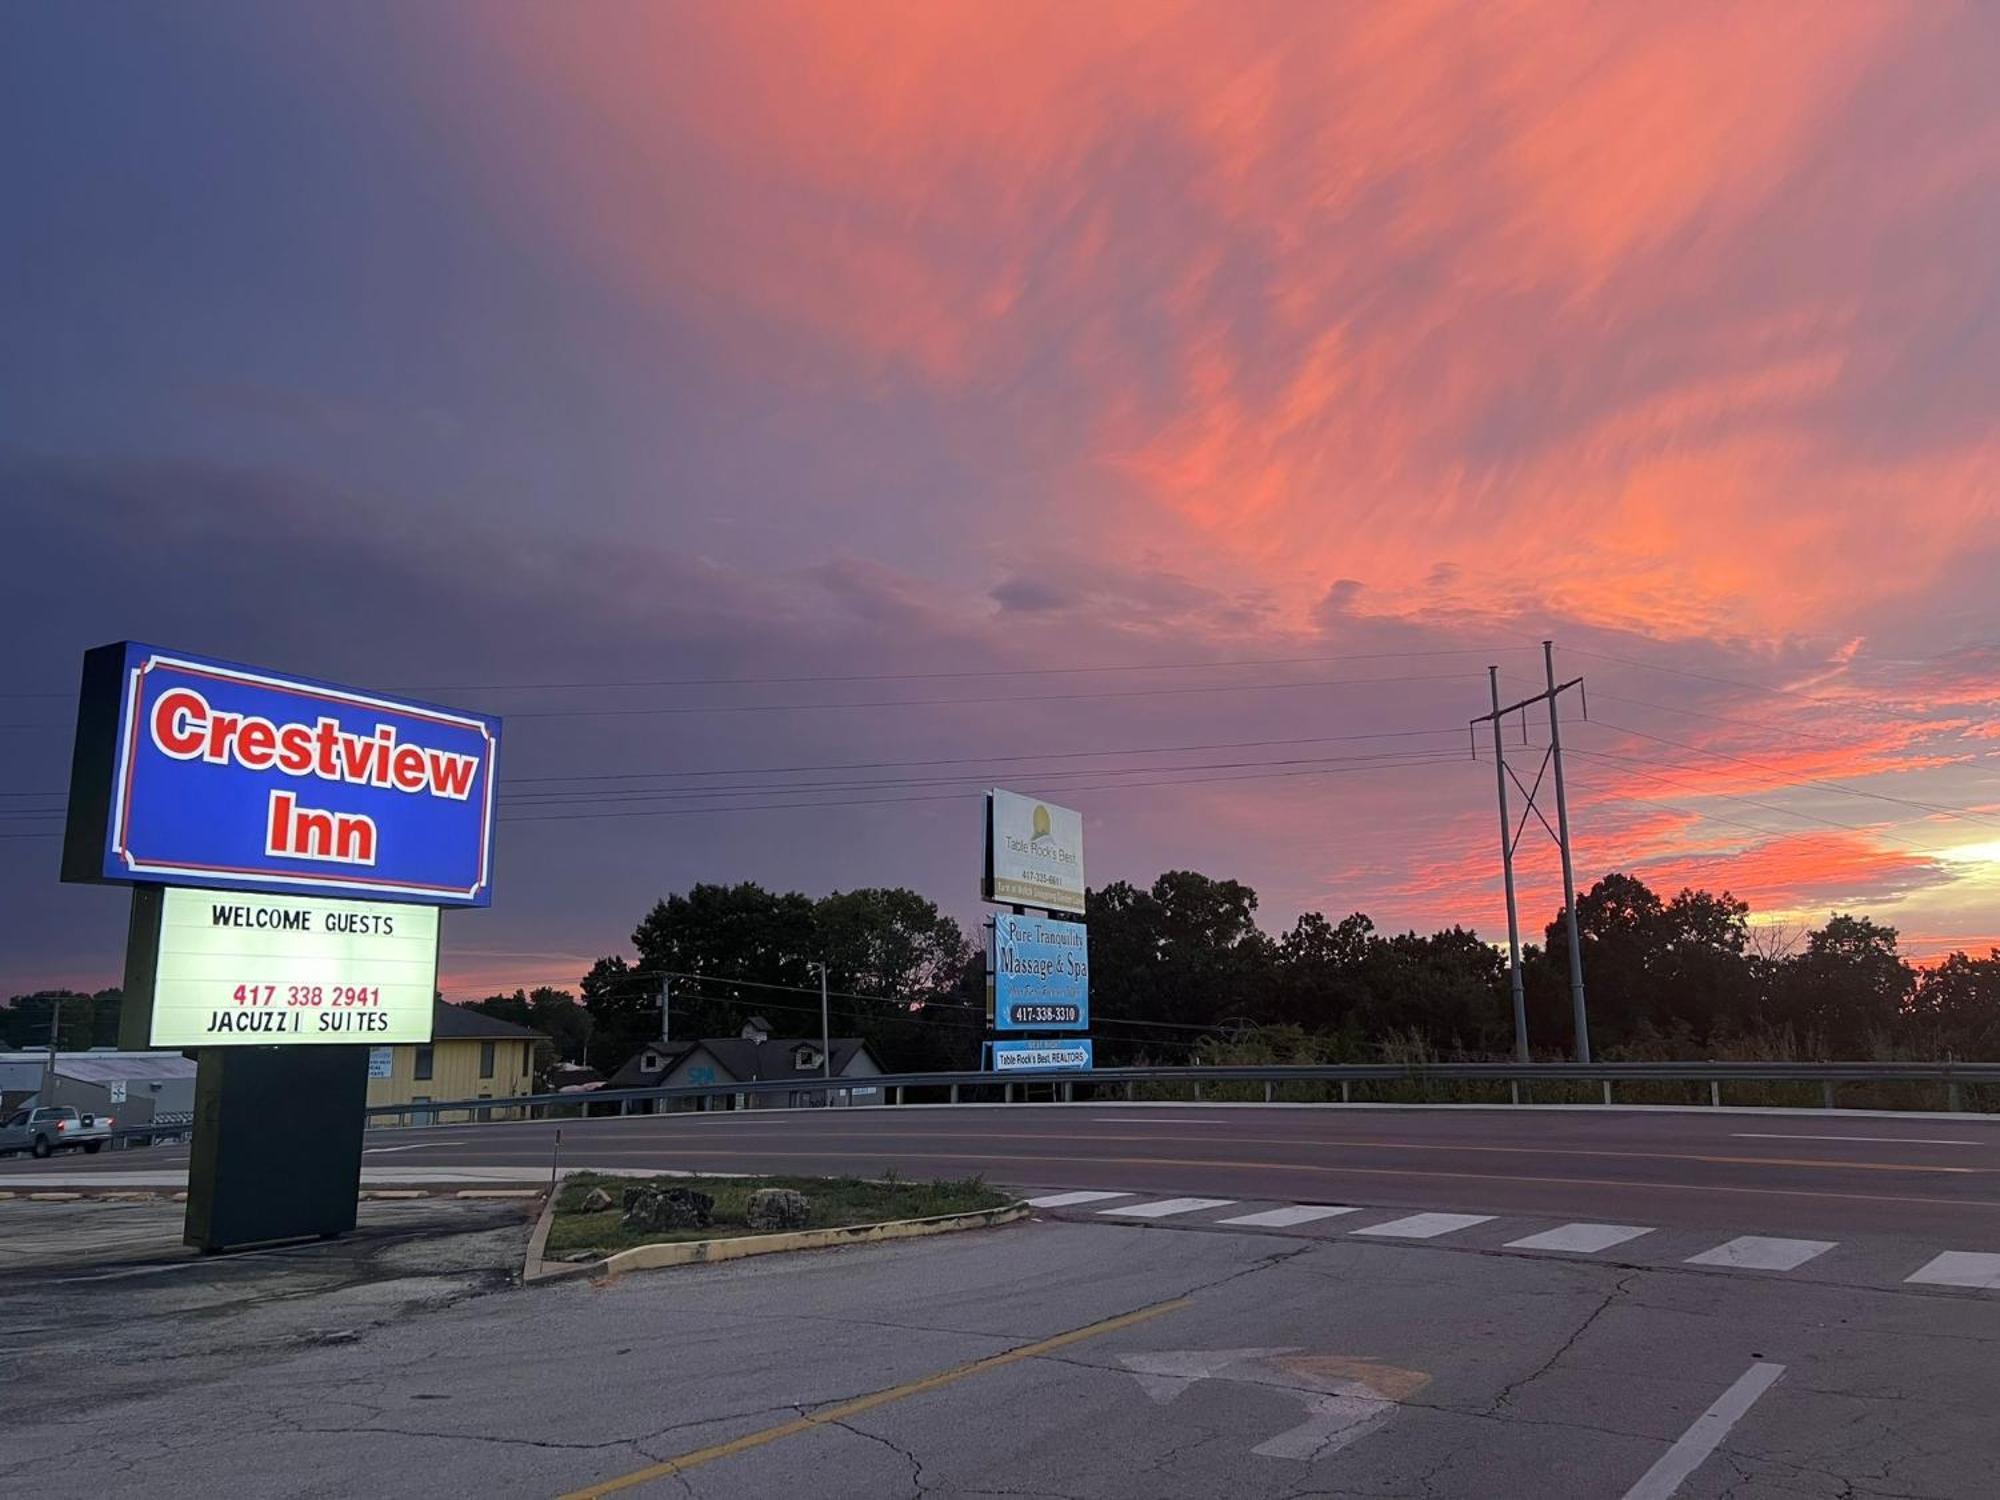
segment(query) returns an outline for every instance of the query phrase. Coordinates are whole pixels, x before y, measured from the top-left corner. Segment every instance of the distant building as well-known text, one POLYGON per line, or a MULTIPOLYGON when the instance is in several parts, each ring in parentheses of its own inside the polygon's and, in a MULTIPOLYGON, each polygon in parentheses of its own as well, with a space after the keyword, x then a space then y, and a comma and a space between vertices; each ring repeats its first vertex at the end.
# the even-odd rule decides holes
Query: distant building
MULTIPOLYGON (((603 1084, 606 1090, 761 1082, 796 1082, 800 1086, 780 1092, 737 1095, 721 1104, 743 1108, 802 1107, 826 1102, 824 1055, 820 1038, 771 1036, 769 1022, 754 1016, 738 1036, 650 1043, 603 1084)), ((841 1081, 879 1077, 886 1072, 864 1039, 841 1036, 830 1040, 831 1077, 841 1081)), ((832 1090, 832 1103, 874 1103, 880 1097, 878 1088, 862 1087, 832 1090)), ((683 1110, 701 1107, 701 1100, 665 1101, 665 1108, 683 1110)))
MULTIPOLYGON (((434 1007, 433 1040, 426 1044, 398 1044, 372 1048, 367 1103, 371 1106, 510 1097, 533 1093, 536 1046, 550 1042, 543 1033, 462 1006, 438 1001, 434 1007)), ((515 1118, 518 1110, 491 1110, 491 1118, 515 1118)))
POLYGON ((31 1098, 48 1105, 70 1105, 88 1114, 109 1114, 119 1126, 189 1124, 194 1105, 196 1064, 178 1051, 124 1051, 108 1048, 56 1053, 52 1075, 47 1050, 0 1052, 0 1107, 11 1108, 31 1098))

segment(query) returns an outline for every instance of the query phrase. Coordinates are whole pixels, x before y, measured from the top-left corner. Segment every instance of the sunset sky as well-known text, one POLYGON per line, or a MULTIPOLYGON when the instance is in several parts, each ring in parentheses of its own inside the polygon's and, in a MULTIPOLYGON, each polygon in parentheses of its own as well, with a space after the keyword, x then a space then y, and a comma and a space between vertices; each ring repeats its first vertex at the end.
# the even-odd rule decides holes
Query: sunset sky
MULTIPOLYGON (((80 653, 127 637, 475 707, 508 717, 495 906, 445 918, 445 993, 575 981, 662 893, 707 879, 807 890, 906 883, 976 921, 980 787, 1004 783, 1084 810, 1093 884, 1187 866, 1255 885, 1273 930, 1308 908, 1503 937, 1492 763, 1467 748, 1494 662, 1510 698, 1540 689, 1542 639, 1588 688, 1590 721, 1565 724, 1578 871, 1732 889, 1768 921, 1859 911, 1897 926, 1915 956, 2000 943, 2000 10, 1947 5, 1181 4, 479 4, 11 6, 0 21, 0 662, 0 994, 119 978, 126 895, 55 880, 80 653)), ((1523 840, 1523 925, 1536 937, 1561 901, 1553 846, 1523 840)), ((1546 719, 1509 751, 1532 780, 1546 719)))

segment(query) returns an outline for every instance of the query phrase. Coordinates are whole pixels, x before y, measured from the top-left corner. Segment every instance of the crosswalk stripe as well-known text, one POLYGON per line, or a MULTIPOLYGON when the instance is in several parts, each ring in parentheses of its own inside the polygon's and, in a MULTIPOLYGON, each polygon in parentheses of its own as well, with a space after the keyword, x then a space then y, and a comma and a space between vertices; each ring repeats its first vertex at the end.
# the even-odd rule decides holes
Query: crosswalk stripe
POLYGON ((1595 1253, 1653 1232, 1651 1228, 1645 1227, 1579 1222, 1565 1225, 1508 1242, 1507 1248, 1556 1251, 1582 1254, 1595 1253))
POLYGON ((1355 1235, 1423 1239, 1431 1238, 1490 1221, 1495 1216, 1445 1213, 1420 1213, 1352 1231, 1355 1235))
POLYGON ((1732 1268, 1774 1271, 1789 1271, 1836 1247, 1837 1242, 1753 1236, 1743 1236, 1687 1258, 1685 1264, 1719 1266, 1732 1268))
POLYGON ((1033 1198, 1026 1200, 1030 1207, 1045 1208, 1058 1208, 1136 1196, 1128 1192, 1092 1191, 1073 1191, 1033 1198))
POLYGON ((1315 1205, 1293 1205, 1224 1219, 1217 1222, 1227 1225, 1253 1227, 1288 1227, 1336 1216, 1359 1212, 1359 1208, 1315 1205))
POLYGON ((1965 1252, 1943 1252, 1905 1279, 1907 1283, 1969 1287, 1990 1290, 2000 1290, 2000 1254, 1965 1252))
POLYGON ((1159 1218, 1231 1206, 1235 1200, 1221 1200, 1205 1198, 1185 1197, 1097 1210, 1101 1214, 1127 1216, 1141 1218, 1159 1218))

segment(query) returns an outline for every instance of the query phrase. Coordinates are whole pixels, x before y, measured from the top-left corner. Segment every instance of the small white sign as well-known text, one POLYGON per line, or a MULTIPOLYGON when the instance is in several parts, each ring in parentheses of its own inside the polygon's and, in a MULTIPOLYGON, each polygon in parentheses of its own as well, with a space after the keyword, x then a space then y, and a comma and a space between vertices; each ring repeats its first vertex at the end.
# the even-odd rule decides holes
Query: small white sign
POLYGON ((150 1039, 154 1047, 425 1042, 431 1039, 439 935, 436 907, 168 887, 164 893, 150 1039))
POLYGON ((393 1048, 388 1046, 372 1046, 369 1053, 368 1076, 371 1080, 387 1080, 393 1076, 393 1048))
POLYGON ((111 1080, 107 1085, 108 1103, 115 1105, 127 1103, 127 1081, 122 1079, 111 1080))
POLYGON ((1080 1042, 1041 1045, 1014 1043, 995 1043, 993 1050, 993 1068, 997 1073, 1090 1070, 1093 1066, 1093 1046, 1090 1040, 1080 1042))
POLYGON ((1079 913, 1085 911, 1085 879, 1083 857, 1083 823, 1081 813, 996 788, 988 796, 988 864, 985 897, 992 902, 1079 913))

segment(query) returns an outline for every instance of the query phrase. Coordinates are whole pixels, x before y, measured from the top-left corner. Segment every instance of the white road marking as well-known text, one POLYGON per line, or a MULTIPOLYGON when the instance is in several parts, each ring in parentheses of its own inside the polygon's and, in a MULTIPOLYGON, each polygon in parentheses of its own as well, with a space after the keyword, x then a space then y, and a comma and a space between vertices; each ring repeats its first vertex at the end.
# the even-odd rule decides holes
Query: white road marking
POLYGON ((1975 1146, 1986 1143, 1971 1140, 1943 1138, 1888 1137, 1793 1133, 1733 1132, 1732 1138, 1757 1139, 1853 1142, 1895 1144, 1923 1144, 1953 1146, 1975 1146))
POLYGON ((1668 1500, 1710 1455, 1759 1398, 1786 1370, 1782 1364, 1757 1362, 1731 1385, 1624 1495, 1621 1500, 1668 1500))
POLYGON ((1489 1221, 1495 1216, 1445 1213, 1420 1213, 1351 1232, 1358 1235, 1422 1239, 1435 1237, 1489 1221))
POLYGON ((1599 1252, 1651 1232, 1652 1228, 1596 1223, 1573 1223, 1509 1242, 1507 1248, 1557 1251, 1585 1254, 1599 1252))
POLYGON ((1906 1283, 1968 1287, 1990 1290, 2000 1290, 2000 1254, 1965 1252, 1943 1252, 1906 1279, 1906 1283))
POLYGON ((1119 1198, 1128 1198, 1136 1195, 1126 1192, 1086 1191, 1074 1191, 1039 1197, 1026 1200, 1031 1207, 1044 1208, 1064 1207, 1119 1198))
POLYGON ((432 1144, 427 1142, 402 1145, 370 1147, 364 1148, 364 1154, 379 1154, 423 1149, 432 1144))
POLYGON ((1143 1218, 1159 1218, 1230 1206, 1236 1200, 1221 1200, 1193 1197, 1186 1197, 1098 1210, 1100 1214, 1129 1216, 1143 1218))
MULTIPOLYGON (((1252 1455, 1310 1463, 1326 1457, 1380 1428, 1395 1414, 1397 1402, 1370 1383, 1362 1371, 1371 1367, 1364 1361, 1314 1359, 1295 1348, 1165 1351, 1120 1357, 1155 1403, 1169 1403, 1198 1381, 1213 1379, 1250 1384, 1290 1394, 1306 1406, 1306 1420, 1252 1447, 1252 1455)), ((1385 1375, 1415 1376, 1417 1385, 1427 1383, 1421 1372, 1384 1371, 1385 1375)))
POLYGON ((1738 1269, 1789 1271, 1836 1247, 1837 1242, 1753 1236, 1737 1238, 1686 1259, 1685 1264, 1723 1266, 1738 1269))
POLYGON ((1310 1205, 1293 1205, 1280 1208, 1224 1219, 1217 1222, 1225 1225, 1267 1227, 1287 1227, 1360 1211, 1359 1208, 1310 1205))

